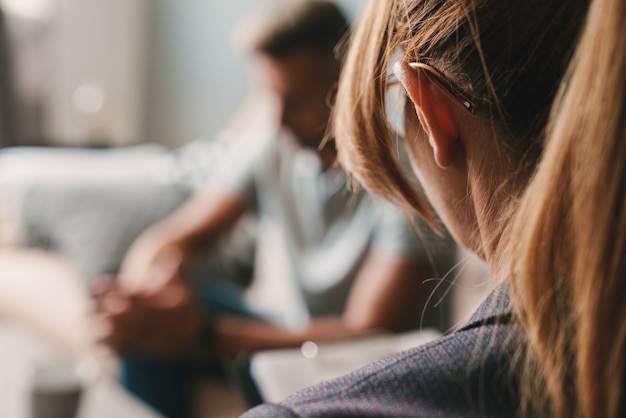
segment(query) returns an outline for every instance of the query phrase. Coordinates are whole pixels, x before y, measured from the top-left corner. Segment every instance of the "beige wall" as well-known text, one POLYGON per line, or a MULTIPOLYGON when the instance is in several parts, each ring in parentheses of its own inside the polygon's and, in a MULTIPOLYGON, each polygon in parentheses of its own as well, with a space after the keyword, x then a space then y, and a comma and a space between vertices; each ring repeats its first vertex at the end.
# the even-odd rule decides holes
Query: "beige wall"
MULTIPOLYGON (((23 11, 25 4, 50 4, 48 21, 16 16, 6 7, 13 32, 14 64, 23 106, 21 115, 23 143, 30 144, 89 145, 103 140, 115 146, 153 141, 173 148, 199 137, 213 137, 227 121, 248 93, 246 59, 233 50, 231 39, 235 26, 254 7, 263 6, 264 0, 0 0, 0 4, 18 4, 23 11), (93 115, 86 115, 77 110, 73 100, 76 89, 85 83, 98 85, 104 94, 104 106, 93 115)), ((350 18, 355 15, 363 0, 339 0, 350 18)))
POLYGON ((143 126, 145 90, 146 86, 147 4, 150 0, 62 0, 56 14, 51 32, 53 39, 51 46, 49 93, 45 105, 44 129, 45 135, 56 143, 77 145, 100 139, 91 136, 102 137, 116 145, 136 142, 144 137, 143 126), (94 83, 102 88, 104 95, 104 106, 92 116, 77 112, 72 99, 77 88, 85 83, 94 83))
MULTIPOLYGON (((199 137, 211 137, 218 132, 246 95, 248 84, 245 59, 233 50, 231 42, 232 33, 238 22, 254 8, 261 6, 269 0, 153 0, 151 21, 150 75, 147 106, 146 131, 148 141, 175 146, 199 137)), ((352 17, 364 2, 363 0, 340 0, 348 16, 352 17)))

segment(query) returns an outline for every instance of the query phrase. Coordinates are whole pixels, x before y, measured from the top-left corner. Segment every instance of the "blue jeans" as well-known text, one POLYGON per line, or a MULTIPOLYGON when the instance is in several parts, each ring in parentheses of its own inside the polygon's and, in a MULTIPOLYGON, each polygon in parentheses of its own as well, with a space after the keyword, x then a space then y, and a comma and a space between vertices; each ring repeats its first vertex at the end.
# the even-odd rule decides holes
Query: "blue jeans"
MULTIPOLYGON (((168 418, 188 418, 192 416, 192 385, 201 365, 195 364, 188 359, 157 360, 134 356, 121 358, 121 381, 124 387, 135 396, 142 400, 164 416, 168 418)), ((224 280, 210 280, 202 284, 199 290, 201 294, 201 301, 213 316, 225 313, 248 316, 258 316, 244 303, 240 288, 224 280)), ((217 374, 222 373, 218 363, 202 370, 207 373, 215 372, 217 374)))

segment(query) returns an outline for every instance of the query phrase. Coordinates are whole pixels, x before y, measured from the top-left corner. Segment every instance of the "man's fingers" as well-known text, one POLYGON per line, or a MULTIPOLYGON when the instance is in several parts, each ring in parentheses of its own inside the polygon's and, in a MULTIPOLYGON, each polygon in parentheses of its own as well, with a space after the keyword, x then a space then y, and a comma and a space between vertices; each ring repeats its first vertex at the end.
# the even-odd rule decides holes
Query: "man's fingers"
POLYGON ((201 312, 191 295, 185 283, 181 281, 171 283, 154 294, 125 294, 115 291, 104 295, 99 301, 101 307, 98 318, 103 321, 98 340, 118 352, 124 354, 135 353, 142 353, 148 355, 166 356, 178 354, 186 347, 197 332, 202 320, 201 312))
POLYGON ((152 265, 150 275, 154 281, 154 285, 149 288, 151 290, 157 290, 166 287, 170 284, 182 280, 180 279, 179 270, 183 261, 183 255, 180 249, 173 247, 169 247, 162 250, 158 257, 152 265))
POLYGON ((145 292, 141 292, 133 295, 133 299, 142 305, 150 308, 161 309, 175 309, 192 303, 190 290, 188 288, 185 282, 181 281, 174 281, 169 283, 165 286, 155 291, 145 292))
POLYGON ((116 291, 116 287, 115 278, 108 276, 101 276, 94 279, 89 286, 89 291, 93 298, 93 304, 90 309, 91 313, 97 314, 101 313, 103 309, 102 302, 106 296, 116 291))
POLYGON ((122 347, 128 346, 131 341, 138 338, 137 328, 128 324, 117 323, 108 319, 100 321, 99 322, 96 327, 96 340, 99 342, 104 344, 117 351, 122 347))
POLYGON ((92 280, 89 289, 90 293, 95 297, 100 297, 108 293, 113 291, 116 287, 115 278, 111 276, 98 276, 92 280))
POLYGON ((130 313, 131 309, 131 301, 129 297, 117 294, 110 294, 103 297, 100 302, 101 309, 105 315, 110 316, 117 316, 124 315, 130 313))

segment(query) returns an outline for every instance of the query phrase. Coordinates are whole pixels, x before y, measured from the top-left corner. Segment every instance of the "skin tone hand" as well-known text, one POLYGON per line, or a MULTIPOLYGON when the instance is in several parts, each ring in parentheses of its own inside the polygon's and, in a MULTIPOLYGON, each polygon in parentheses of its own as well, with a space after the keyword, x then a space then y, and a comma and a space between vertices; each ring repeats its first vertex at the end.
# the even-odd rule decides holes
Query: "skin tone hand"
POLYGON ((111 280, 103 280, 95 285, 94 292, 96 303, 96 314, 103 323, 102 330, 99 340, 117 352, 124 354, 138 354, 156 357, 172 357, 183 353, 200 331, 203 319, 201 310, 191 295, 189 287, 178 274, 179 263, 171 259, 161 263, 160 280, 162 284, 159 288, 134 292, 129 292, 111 280))
MULTIPOLYGON (((415 295, 419 294, 424 279, 432 276, 429 267, 418 262, 379 255, 371 257, 365 264, 351 292, 344 315, 340 316, 316 319, 300 332, 294 332, 256 318, 222 315, 214 320, 215 350, 223 356, 232 357, 257 350, 298 345, 308 340, 322 341, 359 336, 383 329, 400 330, 404 328, 406 320, 414 315, 415 295)), ((146 355, 156 357, 173 356, 184 353, 201 330, 203 318, 202 313, 192 297, 189 289, 178 273, 178 263, 163 263, 168 267, 161 269, 161 274, 168 271, 168 278, 156 278, 166 283, 156 291, 127 292, 119 286, 106 283, 96 290, 97 311, 106 324, 100 340, 119 353, 146 355)))
POLYGON ((178 267, 189 267, 189 262, 193 260, 198 250, 205 250, 209 245, 214 244, 224 232, 229 230, 247 209, 247 205, 230 192, 222 190, 218 185, 211 184, 206 191, 199 192, 168 217, 147 230, 133 243, 122 264, 118 280, 126 288, 133 292, 158 289, 162 286, 167 264, 178 264, 178 267))
POLYGON ((94 287, 96 317, 103 323, 100 341, 119 353, 132 353, 157 356, 169 356, 182 353, 201 331, 203 320, 202 311, 197 305, 180 273, 193 256, 195 247, 208 243, 232 226, 248 207, 235 196, 216 187, 211 187, 209 192, 200 192, 167 218, 149 229, 134 243, 125 259, 118 278, 105 280, 94 287))

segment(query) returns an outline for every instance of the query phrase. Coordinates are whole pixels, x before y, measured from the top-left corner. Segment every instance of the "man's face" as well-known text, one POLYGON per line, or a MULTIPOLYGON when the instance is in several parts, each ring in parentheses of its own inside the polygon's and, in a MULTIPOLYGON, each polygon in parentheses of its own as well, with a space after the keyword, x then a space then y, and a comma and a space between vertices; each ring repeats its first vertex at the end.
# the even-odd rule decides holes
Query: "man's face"
POLYGON ((277 100, 281 126, 291 131, 298 142, 304 147, 317 148, 324 135, 328 121, 330 111, 326 99, 329 91, 337 80, 338 72, 336 65, 331 59, 311 50, 303 49, 279 58, 261 57, 259 66, 263 76, 263 81, 275 96, 277 100))

